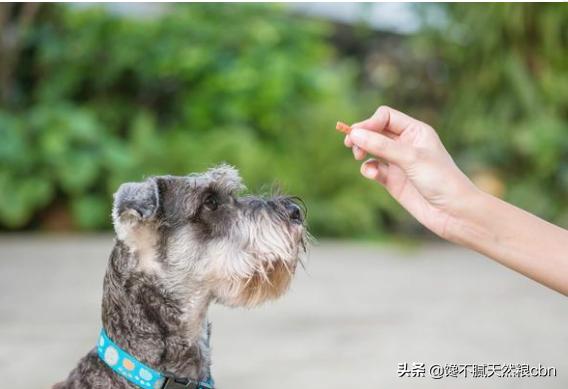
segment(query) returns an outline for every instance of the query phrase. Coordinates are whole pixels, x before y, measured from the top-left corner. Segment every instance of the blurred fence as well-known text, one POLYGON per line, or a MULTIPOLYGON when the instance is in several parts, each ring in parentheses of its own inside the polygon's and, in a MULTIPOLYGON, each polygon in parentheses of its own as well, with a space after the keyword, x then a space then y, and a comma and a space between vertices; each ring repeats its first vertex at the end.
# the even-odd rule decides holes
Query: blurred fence
POLYGON ((336 120, 355 121, 369 115, 381 102, 397 107, 436 126, 455 159, 481 186, 547 218, 568 226, 568 29, 568 8, 563 4, 541 5, 421 5, 416 11, 425 17, 422 30, 409 36, 378 32, 364 25, 345 26, 301 16, 280 5, 233 5, 190 4, 173 6, 151 17, 131 17, 95 7, 81 8, 62 5, 0 4, 1 43, 0 48, 0 224, 3 229, 109 229, 111 196, 120 183, 156 174, 185 174, 225 161, 238 166, 250 190, 269 190, 275 181, 286 191, 303 197, 309 207, 309 222, 316 236, 363 237, 389 232, 416 230, 416 224, 382 191, 359 177, 357 166, 333 129, 336 120), (430 7, 435 7, 445 16, 431 21, 430 7))

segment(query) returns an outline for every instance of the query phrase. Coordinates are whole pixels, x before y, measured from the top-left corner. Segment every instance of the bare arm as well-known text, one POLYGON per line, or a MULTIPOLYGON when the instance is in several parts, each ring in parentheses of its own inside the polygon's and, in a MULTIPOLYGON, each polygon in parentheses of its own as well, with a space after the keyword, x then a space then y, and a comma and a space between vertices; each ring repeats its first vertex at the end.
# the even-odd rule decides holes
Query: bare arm
POLYGON ((355 158, 361 160, 368 153, 379 158, 367 160, 361 167, 362 174, 384 186, 389 193, 422 224, 441 237, 479 252, 563 294, 568 296, 568 231, 556 226, 514 206, 481 191, 461 172, 445 149, 435 131, 428 125, 388 107, 380 107, 371 118, 353 125, 353 131, 345 138, 345 146, 352 147, 355 158))
POLYGON ((454 242, 475 250, 526 276, 563 294, 568 296, 568 231, 543 220, 523 210, 490 195, 481 192, 472 198, 471 207, 462 210, 460 219, 448 230, 448 239, 454 242))

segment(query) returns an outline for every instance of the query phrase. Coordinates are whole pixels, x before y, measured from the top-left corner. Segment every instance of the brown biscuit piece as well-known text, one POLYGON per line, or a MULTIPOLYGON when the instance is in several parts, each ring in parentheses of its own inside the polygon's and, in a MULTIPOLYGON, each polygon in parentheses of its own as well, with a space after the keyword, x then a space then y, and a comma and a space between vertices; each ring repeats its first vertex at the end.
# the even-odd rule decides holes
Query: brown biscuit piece
POLYGON ((348 135, 351 131, 352 130, 350 126, 342 122, 338 121, 336 124, 336 130, 345 134, 348 135))

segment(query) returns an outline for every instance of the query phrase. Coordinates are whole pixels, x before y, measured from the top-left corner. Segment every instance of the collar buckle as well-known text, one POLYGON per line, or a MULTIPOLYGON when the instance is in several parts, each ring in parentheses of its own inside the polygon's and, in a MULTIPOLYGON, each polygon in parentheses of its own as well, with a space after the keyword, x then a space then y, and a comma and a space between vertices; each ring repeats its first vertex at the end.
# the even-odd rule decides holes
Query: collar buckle
POLYGON ((164 374, 165 380, 163 385, 161 389, 201 389, 202 387, 199 382, 186 378, 180 378, 170 373, 164 374))

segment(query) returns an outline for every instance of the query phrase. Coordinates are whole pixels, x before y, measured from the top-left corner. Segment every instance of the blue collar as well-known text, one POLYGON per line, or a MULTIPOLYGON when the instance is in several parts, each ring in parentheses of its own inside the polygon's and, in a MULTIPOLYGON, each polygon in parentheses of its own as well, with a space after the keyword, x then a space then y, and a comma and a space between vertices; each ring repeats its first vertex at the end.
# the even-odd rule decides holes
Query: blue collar
POLYGON ((99 358, 116 373, 122 376, 135 385, 141 388, 148 389, 213 389, 214 385, 212 378, 208 378, 207 381, 197 381, 186 378, 179 378, 167 373, 162 374, 143 364, 119 347, 109 338, 104 329, 101 329, 97 347, 99 358))

